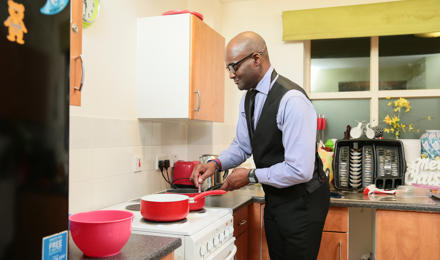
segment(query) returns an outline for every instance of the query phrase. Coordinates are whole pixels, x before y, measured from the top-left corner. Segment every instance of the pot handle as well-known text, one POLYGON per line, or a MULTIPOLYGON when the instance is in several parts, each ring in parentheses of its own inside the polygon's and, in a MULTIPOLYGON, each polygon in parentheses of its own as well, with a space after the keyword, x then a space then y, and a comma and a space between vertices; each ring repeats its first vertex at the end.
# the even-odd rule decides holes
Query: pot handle
POLYGON ((190 203, 195 203, 191 201, 195 201, 201 198, 203 198, 207 196, 214 195, 219 195, 224 194, 227 192, 223 190, 210 190, 212 191, 207 191, 200 193, 197 195, 193 197, 190 197, 190 203))

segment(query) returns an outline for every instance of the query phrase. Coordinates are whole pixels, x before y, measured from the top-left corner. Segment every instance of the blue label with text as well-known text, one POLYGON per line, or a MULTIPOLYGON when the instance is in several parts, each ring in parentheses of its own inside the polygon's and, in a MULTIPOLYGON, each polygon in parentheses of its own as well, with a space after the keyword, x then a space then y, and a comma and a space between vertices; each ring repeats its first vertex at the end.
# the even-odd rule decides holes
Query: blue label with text
POLYGON ((49 236, 43 238, 42 260, 67 260, 67 241, 68 243, 67 237, 68 231, 64 231, 59 233, 49 236))

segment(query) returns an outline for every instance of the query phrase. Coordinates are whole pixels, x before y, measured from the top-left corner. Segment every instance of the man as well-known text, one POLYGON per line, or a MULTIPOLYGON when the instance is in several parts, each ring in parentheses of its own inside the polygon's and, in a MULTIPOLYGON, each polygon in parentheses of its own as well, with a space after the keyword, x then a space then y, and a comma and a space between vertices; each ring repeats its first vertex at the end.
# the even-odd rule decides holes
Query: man
POLYGON ((221 153, 218 160, 212 160, 205 164, 198 165, 194 170, 191 177, 195 184, 199 185, 217 169, 229 169, 239 165, 252 155, 257 169, 236 168, 227 178, 221 188, 225 190, 234 190, 251 183, 261 183, 264 189, 266 202, 264 220, 269 253, 272 260, 285 259, 316 259, 319 249, 322 231, 329 205, 329 188, 327 179, 323 171, 321 162, 316 152, 316 138, 317 118, 315 110, 302 88, 277 73, 271 65, 265 41, 255 32, 243 32, 234 37, 227 45, 225 61, 231 77, 240 90, 247 90, 240 103, 240 113, 235 137, 229 148, 221 153))

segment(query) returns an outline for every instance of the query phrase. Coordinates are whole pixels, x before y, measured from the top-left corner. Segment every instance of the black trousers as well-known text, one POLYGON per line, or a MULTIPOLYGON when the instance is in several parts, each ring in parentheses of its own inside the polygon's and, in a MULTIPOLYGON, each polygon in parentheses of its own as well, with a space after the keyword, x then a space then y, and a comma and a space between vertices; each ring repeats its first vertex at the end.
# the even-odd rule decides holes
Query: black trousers
MULTIPOLYGON (((284 200, 280 203, 274 201, 270 199, 266 199, 266 204, 264 212, 264 219, 267 243, 271 260, 315 260, 318 254, 321 240, 322 232, 329 205, 330 195, 328 182, 326 182, 311 194, 307 193, 302 186, 298 186, 297 190, 294 194, 290 194, 291 198, 284 200)), ((270 193, 265 195, 270 197, 270 193)))

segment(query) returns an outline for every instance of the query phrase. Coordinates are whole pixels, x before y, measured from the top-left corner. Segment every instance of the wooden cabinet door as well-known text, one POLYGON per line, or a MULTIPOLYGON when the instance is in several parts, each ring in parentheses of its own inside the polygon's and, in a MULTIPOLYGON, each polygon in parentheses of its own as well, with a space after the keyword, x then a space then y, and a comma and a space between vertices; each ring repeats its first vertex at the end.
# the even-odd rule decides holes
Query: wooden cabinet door
POLYGON ((249 206, 249 227, 248 244, 249 242, 248 249, 248 259, 253 260, 270 260, 266 239, 264 225, 264 210, 265 204, 261 203, 254 203, 249 206))
POLYGON ((348 233, 328 232, 323 232, 321 242, 320 248, 317 260, 346 260, 348 255, 348 233))
POLYGON ((325 231, 342 232, 348 232, 348 208, 344 207, 330 207, 326 218, 323 230, 325 231))
POLYGON ((246 231, 237 236, 236 239, 235 244, 237 248, 237 252, 235 256, 237 260, 247 260, 248 258, 248 230, 246 230, 246 231))
POLYGON ((418 259, 429 260, 440 259, 440 213, 417 212, 382 210, 376 210, 376 259, 381 260, 396 259, 403 260, 418 259))
POLYGON ((224 67, 225 39, 219 34, 199 19, 192 15, 191 18, 191 43, 190 66, 190 89, 189 114, 191 119, 206 120, 220 122, 224 122, 224 67))
POLYGON ((247 205, 239 208, 233 213, 234 236, 236 239, 235 244, 237 248, 236 259, 241 260, 247 260, 248 258, 248 216, 249 206, 247 205))
POLYGON ((81 58, 82 50, 82 20, 83 0, 71 0, 71 10, 70 39, 70 105, 80 106, 81 102, 82 74, 82 56, 81 58))

